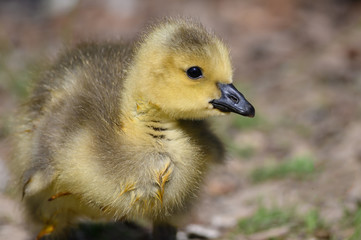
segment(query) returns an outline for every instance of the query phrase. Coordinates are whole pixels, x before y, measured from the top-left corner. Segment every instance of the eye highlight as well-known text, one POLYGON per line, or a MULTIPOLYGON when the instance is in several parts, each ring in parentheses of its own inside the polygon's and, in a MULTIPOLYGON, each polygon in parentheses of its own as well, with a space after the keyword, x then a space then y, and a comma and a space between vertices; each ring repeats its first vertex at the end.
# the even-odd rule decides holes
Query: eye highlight
POLYGON ((201 68, 197 66, 193 66, 191 67, 186 71, 187 75, 190 79, 194 79, 192 80, 198 79, 203 77, 203 74, 201 68))

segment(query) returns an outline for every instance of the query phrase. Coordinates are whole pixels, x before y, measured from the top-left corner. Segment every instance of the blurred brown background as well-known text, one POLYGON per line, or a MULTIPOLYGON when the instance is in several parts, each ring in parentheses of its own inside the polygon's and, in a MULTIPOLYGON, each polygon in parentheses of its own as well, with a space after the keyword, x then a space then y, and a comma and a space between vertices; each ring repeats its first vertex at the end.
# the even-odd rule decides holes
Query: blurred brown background
MULTIPOLYGON (((199 20, 207 27, 213 29, 230 46, 235 70, 235 84, 255 106, 257 115, 256 119, 246 119, 234 115, 213 120, 215 128, 226 143, 229 150, 228 160, 221 166, 216 166, 208 177, 201 199, 178 235, 179 240, 193 239, 282 240, 300 239, 361 240, 361 0, 201 0, 197 1, 135 0, 0 0, 0 240, 15 239, 21 240, 29 238, 18 202, 11 197, 10 174, 5 165, 10 146, 7 140, 11 123, 11 115, 27 94, 27 89, 32 78, 37 76, 42 65, 54 60, 60 51, 84 40, 132 40, 150 20, 165 16, 189 16, 199 20)), ((84 225, 74 233, 73 239, 147 239, 147 228, 116 226, 84 225)))

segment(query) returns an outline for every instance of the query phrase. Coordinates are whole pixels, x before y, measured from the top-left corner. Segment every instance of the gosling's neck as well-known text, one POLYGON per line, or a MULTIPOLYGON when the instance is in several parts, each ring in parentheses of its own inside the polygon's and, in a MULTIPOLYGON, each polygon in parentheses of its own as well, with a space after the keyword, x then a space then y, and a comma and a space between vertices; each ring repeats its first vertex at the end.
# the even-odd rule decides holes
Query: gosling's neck
POLYGON ((163 112, 161 108, 149 101, 145 101, 140 94, 135 93, 131 94, 123 95, 123 98, 124 105, 122 106, 121 113, 123 125, 122 129, 129 139, 133 139, 137 144, 141 142, 146 145, 151 144, 160 144, 173 139, 181 137, 181 132, 177 131, 179 127, 178 120, 172 118, 163 112))

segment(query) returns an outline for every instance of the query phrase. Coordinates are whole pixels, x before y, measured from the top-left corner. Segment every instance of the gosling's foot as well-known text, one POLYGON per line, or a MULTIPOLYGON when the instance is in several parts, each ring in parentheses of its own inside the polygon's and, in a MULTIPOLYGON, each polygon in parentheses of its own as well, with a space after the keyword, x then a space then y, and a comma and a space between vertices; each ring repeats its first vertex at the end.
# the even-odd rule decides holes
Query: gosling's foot
POLYGON ((153 240, 176 240, 176 236, 177 230, 176 228, 168 224, 163 223, 161 224, 155 224, 153 227, 153 240))

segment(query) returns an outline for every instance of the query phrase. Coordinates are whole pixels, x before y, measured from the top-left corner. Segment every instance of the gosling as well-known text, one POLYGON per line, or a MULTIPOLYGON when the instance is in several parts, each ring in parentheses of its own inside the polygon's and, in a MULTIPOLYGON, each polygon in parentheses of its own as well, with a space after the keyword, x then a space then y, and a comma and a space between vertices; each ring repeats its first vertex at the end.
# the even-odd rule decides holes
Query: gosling
POLYGON ((155 227, 153 231, 154 239, 175 239, 176 230, 172 227, 174 217, 184 213, 196 195, 209 163, 223 158, 224 149, 220 141, 210 130, 204 119, 212 116, 223 115, 232 112, 245 116, 254 117, 255 109, 232 84, 232 70, 228 49, 221 40, 198 23, 182 19, 168 19, 154 25, 134 44, 82 44, 62 56, 43 76, 36 84, 28 101, 22 108, 17 118, 14 152, 15 175, 19 180, 19 187, 30 223, 35 223, 38 240, 48 235, 56 236, 81 218, 127 221, 142 219, 152 221, 155 227))

